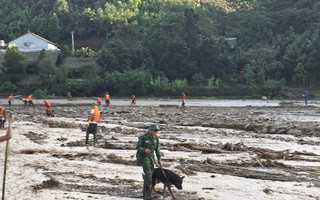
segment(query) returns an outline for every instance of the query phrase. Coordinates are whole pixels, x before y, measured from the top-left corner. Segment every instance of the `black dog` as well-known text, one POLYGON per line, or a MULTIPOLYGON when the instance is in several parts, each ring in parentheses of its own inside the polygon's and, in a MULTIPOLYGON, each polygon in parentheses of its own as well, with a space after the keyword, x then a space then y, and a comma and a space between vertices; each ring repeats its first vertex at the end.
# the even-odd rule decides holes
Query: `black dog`
POLYGON ((174 185, 177 189, 181 190, 182 188, 182 184, 184 177, 184 176, 181 177, 172 171, 167 169, 159 168, 155 168, 152 177, 152 189, 155 193, 155 190, 154 186, 155 186, 157 182, 162 182, 164 185, 163 192, 163 196, 165 196, 165 190, 167 187, 173 199, 175 199, 175 197, 171 189, 171 185, 174 185))

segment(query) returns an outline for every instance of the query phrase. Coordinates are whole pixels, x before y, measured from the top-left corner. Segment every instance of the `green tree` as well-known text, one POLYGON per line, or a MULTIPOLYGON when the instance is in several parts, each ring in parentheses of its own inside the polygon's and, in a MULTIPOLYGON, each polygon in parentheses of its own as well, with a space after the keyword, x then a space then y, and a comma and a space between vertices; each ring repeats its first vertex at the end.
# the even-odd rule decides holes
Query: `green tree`
POLYGON ((191 59, 191 50, 188 45, 183 36, 184 32, 185 17, 184 17, 183 13, 168 13, 153 21, 150 27, 144 33, 144 40, 143 42, 145 54, 149 63, 146 63, 153 73, 157 75, 163 75, 167 76, 171 80, 178 78, 186 78, 191 81, 194 71, 195 63, 191 59))
POLYGON ((307 77, 308 79, 308 74, 306 70, 305 69, 304 65, 300 63, 299 62, 294 70, 293 80, 297 81, 299 83, 303 83, 301 84, 306 85, 307 77))
POLYGON ((103 48, 98 53, 97 58, 97 62, 101 67, 101 71, 104 72, 108 71, 109 72, 116 71, 120 71, 121 72, 130 69, 131 64, 129 50, 121 40, 116 40, 110 42, 103 48))
POLYGON ((207 83, 207 79, 205 77, 202 73, 197 73, 199 74, 194 74, 192 77, 192 84, 196 86, 206 85, 205 84, 207 83))
POLYGON ((54 13, 47 19, 47 25, 46 30, 47 30, 45 34, 49 40, 54 41, 58 41, 60 37, 60 31, 61 29, 59 24, 59 20, 58 16, 54 13))
POLYGON ((146 95, 150 92, 151 86, 151 75, 148 71, 142 70, 126 70, 128 71, 120 72, 113 72, 105 73, 105 77, 104 78, 108 84, 107 89, 112 92, 110 93, 116 94, 120 96, 129 96, 133 94, 138 95, 146 95))
POLYGON ((86 79, 90 79, 94 81, 96 81, 96 80, 99 76, 99 74, 101 74, 100 68, 96 63, 92 62, 92 63, 85 64, 80 67, 81 78, 86 79))
POLYGON ((214 76, 218 78, 222 78, 226 76, 227 75, 231 75, 232 71, 231 67, 231 63, 228 56, 232 54, 228 51, 228 48, 224 42, 222 38, 208 38, 203 41, 194 53, 194 57, 196 61, 198 67, 197 70, 199 71, 193 71, 196 73, 202 73, 208 78, 212 76, 214 76))
POLYGON ((284 79, 278 80, 276 80, 270 79, 266 81, 265 85, 264 85, 262 90, 262 94, 269 96, 271 98, 275 97, 279 97, 283 94, 285 83, 284 79))
POLYGON ((293 28, 292 28, 287 32, 289 32, 280 37, 280 35, 275 41, 275 43, 279 41, 282 41, 278 43, 279 53, 281 57, 284 68, 283 73, 283 77, 287 80, 285 81, 291 82, 294 73, 294 69, 295 69, 298 63, 299 57, 300 57, 302 52, 301 43, 301 36, 295 34, 293 28))
POLYGON ((276 79, 281 77, 281 73, 283 69, 283 65, 277 60, 276 59, 277 52, 274 49, 267 46, 261 46, 263 47, 258 47, 250 49, 249 51, 245 52, 243 56, 247 59, 248 63, 245 66, 242 72, 242 74, 245 79, 247 83, 251 83, 261 85, 265 85, 267 79, 276 79))
POLYGON ((320 29, 319 31, 320 24, 319 24, 312 29, 313 30, 307 31, 303 34, 304 38, 304 43, 302 51, 303 51, 302 57, 299 61, 303 64, 304 64, 304 68, 306 71, 311 82, 308 83, 317 83, 319 79, 320 74, 320 70, 319 66, 320 60, 319 56, 320 52, 320 42, 319 44, 320 38, 320 29))
POLYGON ((55 12, 60 13, 65 13, 69 11, 69 7, 68 2, 67 0, 57 0, 55 4, 55 12))
POLYGON ((41 82, 41 86, 42 85, 48 89, 50 92, 52 85, 56 83, 57 76, 57 68, 54 63, 52 57, 51 58, 47 52, 48 51, 42 50, 39 55, 36 64, 36 73, 40 78, 41 82))
POLYGON ((80 66, 79 70, 81 74, 80 80, 81 87, 80 87, 78 92, 81 93, 83 94, 81 95, 90 95, 88 96, 96 95, 100 93, 101 94, 98 87, 97 88, 97 83, 98 83, 103 79, 99 76, 100 74, 100 68, 96 63, 92 62, 90 63, 85 64, 81 66, 80 66))
POLYGON ((22 80, 26 73, 26 57, 18 50, 17 46, 16 46, 12 45, 14 46, 9 46, 6 50, 3 61, 2 65, 3 67, 3 71, 7 78, 10 82, 16 85, 22 80))
POLYGON ((13 92, 17 90, 17 86, 13 84, 9 81, 5 81, 4 84, 3 82, 1 86, 0 84, 0 91, 9 92, 13 93, 13 92))

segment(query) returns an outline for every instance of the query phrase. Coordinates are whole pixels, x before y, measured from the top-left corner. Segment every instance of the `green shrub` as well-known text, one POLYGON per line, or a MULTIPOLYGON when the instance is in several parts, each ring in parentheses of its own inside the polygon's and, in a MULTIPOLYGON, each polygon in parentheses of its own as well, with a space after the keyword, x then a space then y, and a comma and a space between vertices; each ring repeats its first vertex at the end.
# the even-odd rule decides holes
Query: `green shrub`
POLYGON ((36 89, 33 93, 33 97, 35 98, 39 98, 37 99, 42 98, 46 98, 50 95, 48 95, 48 91, 45 89, 36 89))
POLYGON ((9 81, 5 81, 0 87, 0 91, 3 92, 7 91, 8 93, 9 91, 12 92, 17 90, 17 86, 13 84, 9 81))
POLYGON ((65 82, 65 87, 67 91, 71 91, 74 96, 91 96, 93 92, 95 89, 89 81, 85 79, 67 79, 65 82))
POLYGON ((170 82, 167 77, 158 76, 158 77, 154 79, 153 78, 151 82, 152 88, 152 94, 156 96, 161 96, 170 95, 174 94, 174 87, 173 89, 170 82))
POLYGON ((128 71, 120 72, 114 72, 106 73, 105 76, 105 80, 107 84, 106 89, 110 92, 115 95, 122 96, 126 96, 134 94, 139 95, 147 95, 151 89, 151 83, 150 85, 151 76, 149 72, 148 71, 140 70, 126 70, 128 71))
POLYGON ((275 80, 269 79, 269 81, 268 79, 262 89, 262 91, 261 93, 266 96, 269 96, 271 98, 277 97, 279 98, 283 95, 285 86, 285 81, 283 80, 275 80))
POLYGON ((95 57, 96 53, 91 49, 87 47, 82 47, 79 49, 75 50, 74 54, 75 56, 84 57, 95 57))
POLYGON ((206 79, 202 73, 197 73, 199 74, 194 74, 192 77, 192 85, 199 86, 203 85, 205 84, 207 80, 206 79))

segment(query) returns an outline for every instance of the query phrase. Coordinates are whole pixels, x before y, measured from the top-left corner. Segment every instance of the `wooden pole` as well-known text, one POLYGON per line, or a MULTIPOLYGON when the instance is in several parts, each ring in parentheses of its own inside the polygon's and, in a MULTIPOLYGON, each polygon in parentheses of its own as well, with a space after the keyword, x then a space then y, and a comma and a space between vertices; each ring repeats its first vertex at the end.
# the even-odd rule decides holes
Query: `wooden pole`
POLYGON ((7 140, 6 143, 5 159, 4 166, 4 171, 3 180, 2 195, 2 200, 5 200, 5 185, 6 177, 7 163, 9 152, 9 140, 7 140))
POLYGON ((72 40, 72 51, 73 53, 75 49, 73 48, 75 48, 74 45, 74 31, 71 32, 72 40))

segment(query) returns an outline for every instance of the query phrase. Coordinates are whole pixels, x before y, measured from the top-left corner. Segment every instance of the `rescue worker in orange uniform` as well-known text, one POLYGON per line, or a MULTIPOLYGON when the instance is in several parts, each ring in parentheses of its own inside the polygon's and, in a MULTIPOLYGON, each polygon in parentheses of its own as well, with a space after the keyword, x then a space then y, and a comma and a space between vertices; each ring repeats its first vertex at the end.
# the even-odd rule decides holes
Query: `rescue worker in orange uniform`
POLYGON ((12 100, 13 98, 11 94, 9 97, 8 95, 8 103, 10 108, 12 106, 11 102, 12 104, 12 100))
POLYGON ((136 97, 137 96, 133 95, 131 97, 131 105, 135 105, 136 103, 136 97))
POLYGON ((21 98, 22 102, 23 100, 24 106, 25 107, 26 107, 28 103, 28 98, 21 98))
POLYGON ((54 112, 55 111, 51 109, 51 103, 47 100, 44 101, 46 108, 46 112, 47 116, 51 117, 55 117, 54 112))
POLYGON ((97 139, 96 136, 97 134, 98 124, 100 120, 100 114, 101 114, 99 110, 98 111, 98 106, 96 102, 93 102, 92 105, 91 109, 89 113, 88 122, 88 124, 86 132, 86 139, 85 144, 88 145, 89 145, 89 135, 90 133, 93 134, 94 140, 94 147, 97 143, 97 139))
POLYGON ((105 98, 106 106, 109 106, 110 104, 110 94, 107 92, 106 91, 105 98))
POLYGON ((99 97, 97 97, 97 102, 100 107, 101 105, 101 98, 99 97))
POLYGON ((184 92, 180 93, 182 94, 182 102, 181 107, 185 107, 186 96, 184 92))
POLYGON ((5 128, 6 116, 6 112, 5 108, 1 107, 0 110, 0 115, 1 119, 0 128, 3 129, 5 128))
POLYGON ((35 107, 32 99, 33 99, 32 96, 32 94, 30 94, 27 99, 28 99, 29 105, 28 103, 28 108, 31 104, 34 108, 35 107))

